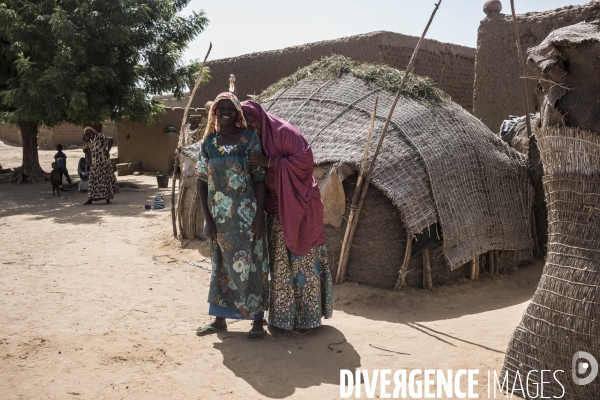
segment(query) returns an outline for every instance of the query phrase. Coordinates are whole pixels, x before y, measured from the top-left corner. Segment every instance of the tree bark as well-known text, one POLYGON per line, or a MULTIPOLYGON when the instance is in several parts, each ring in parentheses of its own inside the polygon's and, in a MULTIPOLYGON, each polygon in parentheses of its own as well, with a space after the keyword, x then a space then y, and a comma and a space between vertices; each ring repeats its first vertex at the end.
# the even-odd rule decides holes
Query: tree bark
POLYGON ((38 150, 38 144, 37 137, 39 124, 36 122, 31 123, 20 123, 19 126, 22 138, 23 148, 22 166, 16 169, 11 180, 11 181, 20 183, 24 180, 37 181, 49 180, 49 174, 43 171, 39 163, 38 150))

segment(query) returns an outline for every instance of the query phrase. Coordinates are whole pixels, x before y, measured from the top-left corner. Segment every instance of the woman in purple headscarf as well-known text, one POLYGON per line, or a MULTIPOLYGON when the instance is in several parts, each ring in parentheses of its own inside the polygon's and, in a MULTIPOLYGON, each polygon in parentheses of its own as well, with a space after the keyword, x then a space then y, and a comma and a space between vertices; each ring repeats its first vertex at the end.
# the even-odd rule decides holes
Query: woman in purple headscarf
POLYGON ((263 153, 253 153, 248 156, 251 165, 264 168, 267 173, 267 191, 265 207, 268 214, 267 227, 271 280, 269 314, 269 323, 283 330, 277 337, 281 339, 293 339, 305 335, 321 325, 321 317, 331 318, 333 309, 333 294, 331 274, 328 265, 324 231, 323 205, 317 183, 313 174, 314 162, 310 145, 295 126, 267 112, 255 101, 244 101, 241 106, 249 128, 255 130, 261 138, 263 153))

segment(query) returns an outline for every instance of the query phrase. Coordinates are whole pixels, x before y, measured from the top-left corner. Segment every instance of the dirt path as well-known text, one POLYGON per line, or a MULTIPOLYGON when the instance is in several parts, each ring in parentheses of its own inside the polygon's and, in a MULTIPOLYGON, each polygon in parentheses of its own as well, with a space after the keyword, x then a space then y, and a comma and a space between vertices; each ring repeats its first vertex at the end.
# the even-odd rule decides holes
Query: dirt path
MULTIPOLYGON (((50 184, 0 185, 0 391, 6 399, 141 399, 268 398, 331 399, 340 397, 340 369, 480 369, 478 393, 487 399, 487 370, 500 371, 509 337, 520 320, 542 272, 541 264, 532 265, 507 277, 463 283, 437 289, 432 293, 417 289, 396 293, 348 284, 337 286, 334 318, 308 336, 294 341, 275 341, 272 336, 254 344, 243 341, 244 333, 251 328, 248 322, 231 323, 227 332, 198 339, 194 334, 197 327, 208 320, 206 297, 210 273, 183 261, 207 265, 203 259, 209 255, 203 242, 193 242, 185 248, 171 238, 170 213, 143 210, 158 193, 170 203, 170 190, 157 189, 155 177, 119 177, 139 185, 139 189, 123 189, 112 205, 81 206, 87 195, 70 190, 63 199, 52 198, 50 184)), ((21 148, 0 142, 0 162, 4 168, 19 166, 21 148)), ((82 150, 67 150, 69 170, 76 178, 76 164, 82 150)), ((55 151, 40 150, 41 165, 47 169, 55 151)))

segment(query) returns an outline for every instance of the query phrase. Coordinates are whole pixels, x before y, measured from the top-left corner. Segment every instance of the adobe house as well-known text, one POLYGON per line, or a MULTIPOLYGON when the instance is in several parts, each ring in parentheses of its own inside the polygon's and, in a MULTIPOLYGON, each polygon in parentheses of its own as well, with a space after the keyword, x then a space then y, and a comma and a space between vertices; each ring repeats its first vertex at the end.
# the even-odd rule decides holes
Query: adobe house
MULTIPOLYGON (((178 144, 182 121, 185 109, 181 107, 167 107, 166 112, 151 125, 141 122, 122 121, 117 123, 118 149, 119 163, 126 163, 141 162, 141 170, 149 172, 171 173, 173 169, 175 152, 178 144)), ((191 109, 188 115, 193 115, 204 111, 204 109, 191 109)))
MULTIPOLYGON (((213 99, 220 93, 228 90, 230 74, 234 74, 236 78, 236 95, 242 100, 249 99, 248 95, 258 94, 275 82, 294 73, 299 69, 332 54, 339 54, 350 58, 354 61, 388 65, 398 69, 404 69, 408 63, 419 38, 387 31, 379 31, 337 39, 312 43, 276 50, 247 54, 236 57, 214 60, 207 63, 211 70, 211 81, 203 86, 192 103, 192 107, 201 108, 208 101, 213 99)), ((414 72, 415 74, 431 78, 439 88, 451 96, 453 101, 472 113, 475 49, 463 46, 426 39, 422 45, 414 72)))
MULTIPOLYGON (((475 116, 479 118, 494 132, 498 132, 502 121, 510 115, 525 115, 520 78, 520 70, 510 6, 510 2, 504 0, 503 4, 505 13, 492 12, 481 21, 478 34, 473 101, 473 111, 475 116)), ((552 31, 584 21, 592 21, 600 19, 600 3, 593 1, 588 4, 567 6, 559 9, 542 12, 534 12, 517 15, 523 53, 523 57, 527 59, 527 52, 529 48, 539 45, 552 31)), ((536 80, 528 79, 530 112, 537 112, 536 80)), ((535 76, 533 67, 527 64, 527 76, 535 76)))

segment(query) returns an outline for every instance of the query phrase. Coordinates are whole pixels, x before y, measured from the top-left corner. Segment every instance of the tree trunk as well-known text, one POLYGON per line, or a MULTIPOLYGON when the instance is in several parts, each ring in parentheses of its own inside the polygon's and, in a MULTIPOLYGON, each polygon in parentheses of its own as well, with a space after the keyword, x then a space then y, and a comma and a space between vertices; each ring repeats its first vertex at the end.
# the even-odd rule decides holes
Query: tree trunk
POLYGON ((49 178, 49 174, 44 172, 40 166, 38 154, 38 140, 37 142, 38 128, 39 124, 36 122, 32 123, 20 123, 19 126, 21 132, 23 149, 22 166, 14 171, 11 181, 20 183, 24 180, 26 180, 34 182, 48 180, 49 178))

